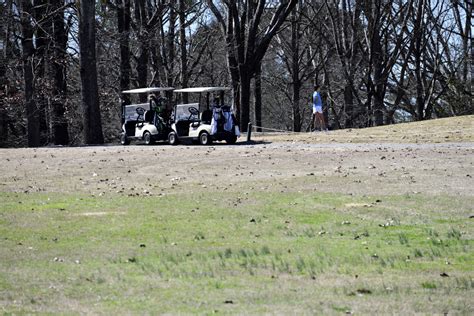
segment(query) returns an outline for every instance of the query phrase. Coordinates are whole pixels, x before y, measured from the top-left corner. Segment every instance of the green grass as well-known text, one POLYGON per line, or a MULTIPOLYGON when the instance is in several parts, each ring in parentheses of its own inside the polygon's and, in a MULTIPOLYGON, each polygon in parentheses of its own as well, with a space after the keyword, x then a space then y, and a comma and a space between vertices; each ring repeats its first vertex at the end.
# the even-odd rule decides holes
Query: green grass
POLYGON ((92 197, 85 195, 0 193, 0 306, 4 312, 23 313, 37 312, 124 313, 284 313, 409 312, 438 313, 446 311, 469 314, 473 312, 474 272, 473 230, 468 218, 474 203, 472 198, 454 199, 448 196, 352 196, 339 194, 266 192, 230 193, 196 191, 191 196, 184 193, 163 196, 141 197, 114 195, 92 197))

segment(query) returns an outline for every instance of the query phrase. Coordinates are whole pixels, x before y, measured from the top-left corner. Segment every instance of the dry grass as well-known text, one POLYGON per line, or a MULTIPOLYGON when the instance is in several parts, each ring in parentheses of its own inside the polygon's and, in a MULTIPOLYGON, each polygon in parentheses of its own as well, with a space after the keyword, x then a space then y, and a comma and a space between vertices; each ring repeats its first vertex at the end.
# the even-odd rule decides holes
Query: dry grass
POLYGON ((474 142, 474 115, 464 116, 401 124, 361 129, 351 129, 330 131, 326 133, 322 132, 310 133, 262 133, 253 133, 252 139, 256 141, 319 143, 328 143, 332 142, 341 143, 436 143, 459 142, 474 142))

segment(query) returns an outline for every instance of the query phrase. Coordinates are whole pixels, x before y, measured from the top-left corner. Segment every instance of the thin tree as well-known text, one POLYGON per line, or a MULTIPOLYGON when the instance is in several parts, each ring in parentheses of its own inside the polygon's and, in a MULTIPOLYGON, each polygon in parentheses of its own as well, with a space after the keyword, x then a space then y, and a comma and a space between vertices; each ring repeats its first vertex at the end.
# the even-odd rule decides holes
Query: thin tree
POLYGON ((344 75, 344 85, 343 89, 344 99, 344 127, 354 127, 358 109, 354 105, 357 93, 355 86, 355 76, 360 67, 360 63, 362 59, 359 51, 360 45, 360 17, 362 10, 362 5, 361 0, 352 1, 346 0, 338 1, 334 1, 330 4, 325 0, 325 4, 330 17, 332 26, 330 30, 333 36, 333 40, 336 52, 341 64, 344 75), (341 3, 341 8, 338 7, 341 3))
POLYGON ((255 119, 257 128, 257 132, 261 132, 262 130, 262 76, 262 68, 261 70, 262 65, 260 64, 256 70, 254 82, 254 88, 255 110, 255 119))
POLYGON ((310 33, 314 33, 316 29, 311 27, 313 19, 316 20, 316 13, 309 18, 310 5, 301 0, 299 0, 297 5, 290 15, 290 26, 289 31, 280 32, 276 37, 276 45, 278 57, 283 61, 284 67, 288 75, 283 78, 288 78, 289 82, 285 82, 285 86, 291 87, 291 91, 286 92, 291 103, 291 116, 293 125, 292 127, 293 131, 300 132, 303 125, 305 110, 301 108, 301 91, 305 82, 306 82, 313 76, 316 71, 316 67, 312 67, 312 64, 316 62, 316 54, 322 50, 320 46, 318 49, 312 50, 311 45, 310 33))
MULTIPOLYGON (((366 84, 367 88, 367 99, 366 103, 369 111, 369 120, 368 125, 372 125, 379 126, 385 123, 384 116, 386 113, 385 100, 388 84, 388 78, 392 69, 400 55, 402 48, 404 48, 408 40, 406 35, 408 21, 412 14, 412 4, 415 0, 402 1, 370 0, 364 0, 364 11, 367 22, 367 28, 365 49, 365 53, 368 57, 367 78, 366 84)), ((418 0, 423 3, 426 0, 418 0)))
POLYGON ((65 105, 67 98, 67 76, 66 78, 67 69, 66 65, 67 33, 64 18, 64 4, 63 0, 50 0, 51 6, 53 13, 52 23, 53 33, 53 41, 52 45, 53 51, 50 63, 51 63, 52 90, 52 98, 51 121, 53 143, 56 145, 67 145, 69 142, 68 121, 65 115, 66 111, 65 105))
POLYGON ((33 62, 35 50, 33 42, 33 37, 34 33, 32 25, 32 17, 33 9, 31 1, 27 0, 20 0, 20 19, 22 35, 22 51, 24 88, 27 120, 27 143, 29 147, 36 147, 40 146, 40 114, 34 96, 35 89, 34 70, 34 62, 33 62))
MULTIPOLYGON (((120 56, 120 91, 128 90, 130 86, 131 67, 130 60, 130 45, 131 7, 130 0, 117 0, 116 8, 117 14, 117 24, 119 36, 120 56)), ((123 94, 124 102, 128 103, 130 102, 128 94, 123 94)))
POLYGON ((96 42, 95 17, 95 0, 80 0, 79 17, 79 37, 80 59, 80 72, 82 88, 81 91, 82 97, 83 119, 83 130, 84 142, 87 144, 100 144, 104 142, 103 136, 100 110, 99 103, 97 77, 96 54, 96 50, 95 46, 96 42))
MULTIPOLYGON (((134 10, 135 20, 134 24, 136 28, 139 49, 138 57, 136 59, 137 83, 139 87, 144 87, 148 86, 148 68, 149 46, 150 39, 148 25, 148 14, 145 0, 135 0, 134 2, 135 6, 134 10)), ((146 101, 146 95, 142 94, 140 97, 140 101, 142 102, 146 101)))
MULTIPOLYGON (((186 9, 187 11, 185 0, 178 0, 179 9, 178 13, 179 17, 179 28, 180 48, 181 54, 180 58, 181 66, 181 84, 184 89, 188 86, 189 75, 188 72, 188 53, 187 49, 186 28, 186 9)), ((188 100, 183 100, 186 102, 188 100)))

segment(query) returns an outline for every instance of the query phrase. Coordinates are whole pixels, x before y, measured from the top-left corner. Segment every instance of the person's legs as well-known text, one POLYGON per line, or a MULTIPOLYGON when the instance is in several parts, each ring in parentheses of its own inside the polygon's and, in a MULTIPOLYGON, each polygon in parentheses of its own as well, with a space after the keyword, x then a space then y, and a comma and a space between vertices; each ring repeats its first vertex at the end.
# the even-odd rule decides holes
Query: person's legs
POLYGON ((320 129, 320 123, 318 117, 318 112, 315 112, 313 115, 314 120, 313 121, 313 131, 318 131, 316 130, 320 129))
POLYGON ((321 131, 325 131, 326 130, 326 126, 323 113, 317 112, 316 115, 318 122, 319 120, 319 125, 321 129, 321 131))

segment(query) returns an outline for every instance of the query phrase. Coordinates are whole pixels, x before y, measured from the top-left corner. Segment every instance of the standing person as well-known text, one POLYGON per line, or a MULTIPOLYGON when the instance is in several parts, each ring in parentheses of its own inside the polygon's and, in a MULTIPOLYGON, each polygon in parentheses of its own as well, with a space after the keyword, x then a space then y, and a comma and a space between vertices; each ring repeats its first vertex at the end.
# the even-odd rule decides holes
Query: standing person
POLYGON ((159 114, 161 114, 162 110, 162 106, 161 97, 160 95, 156 95, 152 93, 149 96, 150 111, 151 110, 153 110, 159 114))
POLYGON ((216 94, 213 98, 211 105, 211 108, 216 108, 221 106, 220 101, 220 97, 217 95, 216 94))
POLYGON ((316 130, 317 126, 323 131, 327 131, 327 128, 325 123, 325 119, 323 114, 322 101, 321 95, 319 91, 319 85, 315 85, 314 90, 312 97, 313 112, 312 117, 312 124, 313 128, 312 132, 316 130))

